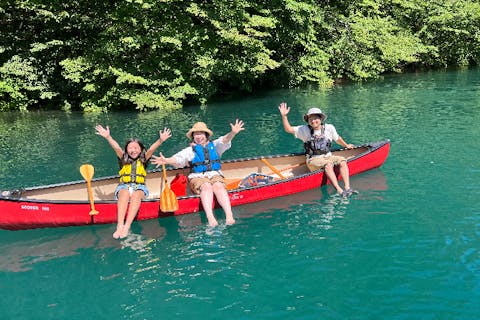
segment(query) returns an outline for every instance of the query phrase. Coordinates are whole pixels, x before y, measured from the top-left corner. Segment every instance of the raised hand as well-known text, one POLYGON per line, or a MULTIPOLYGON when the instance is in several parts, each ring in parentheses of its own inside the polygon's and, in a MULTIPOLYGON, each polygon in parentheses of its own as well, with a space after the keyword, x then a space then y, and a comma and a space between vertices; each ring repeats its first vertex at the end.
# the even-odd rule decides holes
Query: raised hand
POLYGON ((152 155, 150 162, 156 165, 157 169, 160 165, 166 164, 166 159, 161 152, 159 156, 152 155))
POLYGON ((110 129, 107 125, 105 129, 102 125, 96 125, 95 129, 97 134, 105 138, 109 137, 110 135, 110 129))
POLYGON ((290 107, 287 106, 287 103, 283 102, 279 105, 279 110, 282 116, 286 116, 289 112, 290 111, 290 107))
POLYGON ((230 123, 231 129, 231 130, 234 134, 238 134, 241 131, 245 130, 244 126, 244 122, 242 120, 236 119, 236 120, 235 124, 230 123))
POLYGON ((164 130, 163 131, 159 131, 160 139, 163 143, 165 141, 172 136, 171 131, 169 128, 164 128, 164 130))

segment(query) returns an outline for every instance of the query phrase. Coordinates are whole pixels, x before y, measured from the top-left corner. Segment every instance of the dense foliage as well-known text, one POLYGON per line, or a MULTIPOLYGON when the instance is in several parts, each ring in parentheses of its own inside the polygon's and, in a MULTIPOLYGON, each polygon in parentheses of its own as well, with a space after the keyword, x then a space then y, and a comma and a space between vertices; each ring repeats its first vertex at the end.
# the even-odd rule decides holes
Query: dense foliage
POLYGON ((80 109, 86 111, 102 111, 131 108, 142 110, 179 108, 188 100, 204 103, 209 97, 226 92, 252 91, 252 87, 292 87, 312 83, 327 87, 339 79, 364 80, 389 72, 400 72, 410 69, 474 65, 480 62, 480 3, 474 0, 358 0, 346 1, 324 0, 208 0, 139 0, 103 1, 81 0, 62 1, 52 0, 8 0, 0 5, 0 110, 26 110, 40 108, 80 109))

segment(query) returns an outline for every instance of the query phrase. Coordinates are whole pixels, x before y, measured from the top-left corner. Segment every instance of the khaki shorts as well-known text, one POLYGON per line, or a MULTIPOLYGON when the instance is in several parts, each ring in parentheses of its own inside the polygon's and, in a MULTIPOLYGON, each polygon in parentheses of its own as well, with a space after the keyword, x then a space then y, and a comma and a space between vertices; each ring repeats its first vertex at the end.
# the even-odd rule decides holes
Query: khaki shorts
POLYGON ((331 163, 334 165, 338 165, 343 161, 347 161, 344 157, 332 155, 331 156, 313 157, 307 160, 307 166, 310 170, 311 171, 316 171, 316 170, 324 168, 327 164, 331 163))
POLYGON ((215 175, 211 177, 213 178, 202 177, 194 178, 190 179, 190 182, 189 182, 191 190, 196 194, 199 194, 201 190, 201 186, 206 183, 214 184, 216 182, 221 182, 226 187, 223 176, 219 175, 215 175))

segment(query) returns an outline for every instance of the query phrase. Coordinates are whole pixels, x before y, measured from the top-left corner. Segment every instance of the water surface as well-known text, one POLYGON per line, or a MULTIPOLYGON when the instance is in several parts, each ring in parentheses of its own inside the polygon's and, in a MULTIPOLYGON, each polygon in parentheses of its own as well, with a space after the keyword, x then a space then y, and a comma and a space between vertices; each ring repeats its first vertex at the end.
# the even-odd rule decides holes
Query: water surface
POLYGON ((325 91, 309 89, 272 91, 232 101, 212 103, 205 107, 192 106, 170 114, 155 112, 140 114, 127 112, 104 115, 67 114, 59 112, 0 113, 0 189, 34 186, 80 179, 79 166, 87 162, 94 164, 96 177, 116 174, 115 155, 104 139, 94 134, 95 123, 109 124, 113 135, 121 144, 131 136, 138 136, 148 145, 157 139, 159 130, 169 126, 175 135, 159 149, 168 156, 186 145, 185 133, 195 121, 205 121, 217 136, 230 130, 229 124, 237 118, 244 120, 247 128, 234 139, 232 148, 223 157, 230 158, 301 151, 301 142, 282 131, 277 105, 285 100, 292 108, 289 117, 292 124, 302 124, 302 115, 310 106, 319 106, 346 141, 356 144, 388 138, 392 143, 390 155, 383 167, 352 178, 352 185, 361 193, 349 199, 339 199, 331 186, 288 197, 235 208, 237 224, 226 228, 222 211, 216 210, 222 224, 216 229, 207 228, 204 213, 135 223, 130 237, 122 241, 112 239, 113 225, 0 232, 0 314, 2 319, 172 319, 432 319, 477 319, 480 312, 480 191, 479 130, 480 116, 480 69, 390 76, 371 83, 344 86, 325 91))

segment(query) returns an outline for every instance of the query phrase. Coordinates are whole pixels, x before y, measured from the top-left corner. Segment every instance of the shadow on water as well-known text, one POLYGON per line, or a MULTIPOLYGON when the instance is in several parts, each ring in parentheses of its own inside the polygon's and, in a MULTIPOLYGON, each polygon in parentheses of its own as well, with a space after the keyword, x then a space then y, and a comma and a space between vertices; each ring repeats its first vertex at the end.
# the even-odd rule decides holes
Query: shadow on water
MULTIPOLYGON (((338 198, 335 189, 329 185, 318 189, 308 190, 304 192, 287 196, 277 199, 272 199, 256 203, 246 205, 236 208, 235 213, 241 218, 249 218, 262 213, 280 210, 287 211, 294 206, 315 204, 323 206, 335 201, 335 199, 346 200, 339 197, 338 198)), ((375 191, 384 191, 388 189, 386 177, 381 170, 375 170, 360 175, 351 177, 351 182, 359 192, 360 194, 354 197, 362 196, 365 193, 369 193, 375 191)))
MULTIPOLYGON (((57 228, 16 231, 1 231, 0 236, 0 250, 2 254, 0 261, 0 271, 22 272, 30 270, 35 264, 50 260, 78 255, 83 250, 91 249, 98 250, 132 250, 140 253, 146 251, 157 241, 175 241, 179 238, 183 242, 196 242, 201 234, 213 237, 220 236, 225 233, 224 216, 222 210, 215 210, 221 224, 218 228, 209 228, 206 224, 206 219, 203 212, 199 214, 190 214, 153 220, 135 222, 132 228, 132 234, 125 239, 119 241, 112 238, 115 225, 104 225, 80 227, 57 228)), ((316 210, 309 210, 314 214, 321 214, 321 224, 326 228, 330 228, 333 218, 342 215, 350 201, 367 197, 375 201, 381 199, 381 192, 386 191, 388 187, 386 178, 382 170, 374 170, 351 178, 352 182, 359 193, 352 198, 346 199, 339 197, 331 186, 327 186, 280 198, 245 205, 233 208, 238 225, 245 224, 247 219, 268 217, 274 214, 294 214, 307 206, 315 206, 316 210)))
POLYGON ((27 230, 21 231, 7 231, 0 234, 5 238, 1 240, 0 249, 2 256, 0 260, 0 271, 5 270, 17 272, 30 270, 34 264, 64 257, 74 256, 80 254, 81 250, 89 249, 102 250, 110 249, 117 250, 128 248, 141 252, 151 239, 163 239, 166 233, 164 228, 161 227, 155 219, 150 221, 143 221, 137 224, 132 227, 133 234, 125 239, 120 241, 113 239, 112 234, 114 230, 114 226, 110 225, 104 225, 80 227, 56 228, 27 230))

